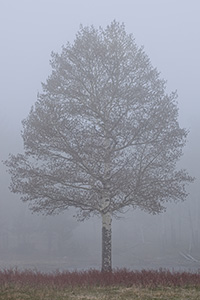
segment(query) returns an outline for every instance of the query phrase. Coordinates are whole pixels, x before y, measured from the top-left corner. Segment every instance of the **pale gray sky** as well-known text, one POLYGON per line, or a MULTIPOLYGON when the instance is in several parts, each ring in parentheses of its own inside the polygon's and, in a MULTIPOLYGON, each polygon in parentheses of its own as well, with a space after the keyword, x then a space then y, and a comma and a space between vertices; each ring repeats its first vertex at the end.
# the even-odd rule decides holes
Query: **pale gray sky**
POLYGON ((161 72, 161 76, 168 81, 167 88, 168 92, 178 89, 178 100, 180 111, 180 118, 181 125, 195 131, 200 126, 199 115, 199 98, 200 60, 199 56, 200 50, 200 0, 194 0, 83 0, 0 0, 0 35, 1 39, 0 72, 0 84, 1 88, 0 101, 0 139, 1 143, 0 158, 6 159, 8 153, 16 149, 16 153, 21 142, 20 132, 21 128, 21 120, 27 116, 31 106, 35 102, 37 93, 41 88, 41 81, 45 81, 50 72, 49 60, 51 51, 59 52, 62 45, 69 41, 73 42, 75 35, 79 28, 80 22, 84 25, 106 26, 114 19, 125 23, 127 32, 132 33, 138 45, 143 45, 154 66, 161 72))
POLYGON ((1 92, 0 101, 1 107, 0 111, 1 139, 9 139, 5 135, 17 134, 21 121, 27 114, 31 105, 35 102, 37 92, 41 87, 40 82, 45 80, 50 72, 49 62, 51 50, 60 51, 62 45, 69 41, 73 41, 80 24, 86 25, 105 26, 114 19, 125 23, 127 32, 133 33, 138 45, 143 45, 153 64, 161 72, 161 76, 168 80, 168 91, 177 89, 179 95, 180 119, 184 126, 191 127, 194 117, 198 119, 200 63, 199 55, 200 51, 200 0, 194 0, 83 0, 0 0, 0 33, 1 39, 0 72, 1 92))
MULTIPOLYGON (((72 43, 80 24, 87 25, 102 26, 104 27, 114 19, 125 23, 127 32, 132 33, 138 45, 144 45, 145 51, 150 58, 154 67, 160 71, 163 78, 167 80, 167 88, 169 92, 178 89, 178 102, 180 110, 180 118, 181 125, 190 129, 189 141, 198 137, 200 124, 199 115, 199 100, 200 60, 199 56, 200 50, 200 0, 194 0, 83 0, 0 0, 0 35, 1 39, 0 72, 0 84, 1 88, 0 99, 0 159, 5 159, 10 152, 19 152, 22 148, 22 143, 20 135, 21 125, 21 120, 25 118, 36 99, 37 92, 41 90, 41 81, 45 81, 51 70, 49 64, 50 55, 51 51, 61 52, 61 46, 68 41, 72 43)), ((189 151, 198 151, 188 146, 189 151)))
MULTIPOLYGON (((179 118, 182 126, 189 128, 191 132, 189 140, 196 139, 200 125, 199 114, 199 98, 200 60, 199 56, 200 50, 200 0, 85 0, 0 0, 0 35, 1 39, 0 72, 0 84, 1 88, 0 99, 0 139, 1 143, 0 158, 5 159, 9 152, 17 152, 21 150, 22 144, 20 135, 21 125, 21 120, 27 116, 31 106, 35 102, 37 93, 41 88, 41 81, 45 81, 51 70, 49 64, 50 55, 51 51, 61 52, 61 46, 68 41, 72 43, 80 24, 87 25, 102 26, 104 27, 114 19, 125 23, 126 31, 133 34, 139 46, 144 45, 145 51, 150 58, 154 67, 160 71, 163 78, 167 80, 167 88, 168 92, 178 89, 178 102, 180 110, 179 118)), ((187 149, 198 151, 191 148, 189 143, 187 149)))
POLYGON ((125 23, 126 31, 133 34, 139 46, 144 45, 145 52, 150 58, 152 63, 161 73, 161 77, 167 80, 167 91, 177 90, 179 95, 178 102, 180 113, 179 119, 182 127, 190 128, 190 133, 185 151, 185 157, 183 161, 190 174, 197 177, 196 182, 190 189, 195 189, 199 195, 200 166, 199 168, 200 138, 200 82, 200 0, 0 0, 0 140, 0 213, 4 214, 4 210, 16 200, 20 196, 13 195, 8 191, 9 177, 1 160, 5 160, 9 153, 22 152, 22 140, 20 134, 22 119, 26 118, 31 106, 36 100, 37 92, 41 90, 41 81, 45 81, 51 70, 49 64, 51 51, 60 52, 61 46, 68 41, 72 43, 80 24, 106 27, 114 19, 125 23))

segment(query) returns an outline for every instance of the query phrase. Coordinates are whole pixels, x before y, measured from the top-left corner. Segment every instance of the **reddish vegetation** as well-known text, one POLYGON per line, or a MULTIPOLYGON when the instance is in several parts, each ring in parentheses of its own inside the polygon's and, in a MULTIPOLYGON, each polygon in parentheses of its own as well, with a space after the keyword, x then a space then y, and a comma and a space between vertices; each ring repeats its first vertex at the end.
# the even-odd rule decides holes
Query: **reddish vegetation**
POLYGON ((70 272, 58 272, 47 274, 30 270, 20 271, 16 269, 11 269, 7 270, 0 270, 0 285, 9 284, 31 285, 32 286, 49 285, 57 287, 71 287, 78 286, 82 287, 95 286, 124 286, 129 287, 131 286, 148 287, 152 288, 160 286, 181 287, 187 286, 200 287, 200 273, 176 272, 172 272, 165 270, 160 270, 158 271, 154 270, 148 271, 144 270, 140 271, 130 271, 126 269, 115 270, 112 272, 103 273, 97 270, 91 270, 79 272, 78 271, 70 272))

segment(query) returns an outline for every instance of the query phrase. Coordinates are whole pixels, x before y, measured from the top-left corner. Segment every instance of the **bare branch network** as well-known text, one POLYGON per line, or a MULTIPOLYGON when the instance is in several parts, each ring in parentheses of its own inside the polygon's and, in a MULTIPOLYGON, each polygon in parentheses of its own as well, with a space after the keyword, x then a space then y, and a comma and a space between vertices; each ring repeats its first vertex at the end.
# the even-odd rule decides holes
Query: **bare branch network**
POLYGON ((138 207, 150 213, 160 213, 164 208, 164 202, 184 200, 187 195, 184 185, 194 180, 183 170, 176 171, 176 163, 181 156, 187 133, 185 129, 180 128, 177 120, 178 112, 175 92, 169 95, 165 93, 165 82, 159 78, 159 73, 153 68, 149 59, 142 48, 137 47, 132 36, 126 33, 124 25, 113 21, 106 29, 90 27, 81 27, 73 44, 69 43, 62 48, 61 54, 52 53, 52 73, 43 85, 43 91, 38 97, 27 118, 23 122, 23 136, 25 154, 11 155, 6 162, 12 177, 11 188, 12 192, 22 194, 22 200, 30 202, 33 211, 40 211, 46 214, 54 214, 73 206, 79 209, 80 217, 84 219, 92 214, 101 215, 108 212, 115 216, 129 206, 138 207))

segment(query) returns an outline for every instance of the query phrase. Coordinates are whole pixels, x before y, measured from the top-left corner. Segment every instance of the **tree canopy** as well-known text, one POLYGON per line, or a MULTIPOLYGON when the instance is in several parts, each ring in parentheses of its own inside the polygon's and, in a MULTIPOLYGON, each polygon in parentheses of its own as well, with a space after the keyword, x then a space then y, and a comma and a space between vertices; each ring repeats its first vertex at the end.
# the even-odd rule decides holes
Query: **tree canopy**
POLYGON ((79 210, 79 217, 83 219, 93 214, 102 215, 108 213, 112 215, 116 215, 128 207, 139 208, 150 213, 158 213, 164 210, 166 201, 173 201, 184 200, 187 195, 185 185, 193 180, 184 170, 177 170, 176 164, 182 154, 182 149, 186 141, 187 131, 179 127, 178 118, 177 93, 166 94, 165 80, 160 79, 160 75, 156 69, 152 67, 150 60, 144 51, 143 47, 138 47, 132 35, 126 33, 124 24, 113 21, 106 29, 81 26, 73 43, 67 43, 62 49, 61 54, 53 53, 51 61, 52 72, 46 82, 42 84, 43 91, 39 95, 27 118, 23 122, 23 128, 24 154, 12 155, 6 162, 12 177, 11 188, 12 192, 21 194, 22 200, 31 203, 31 209, 36 212, 40 211, 46 214, 54 214, 73 206, 79 210))

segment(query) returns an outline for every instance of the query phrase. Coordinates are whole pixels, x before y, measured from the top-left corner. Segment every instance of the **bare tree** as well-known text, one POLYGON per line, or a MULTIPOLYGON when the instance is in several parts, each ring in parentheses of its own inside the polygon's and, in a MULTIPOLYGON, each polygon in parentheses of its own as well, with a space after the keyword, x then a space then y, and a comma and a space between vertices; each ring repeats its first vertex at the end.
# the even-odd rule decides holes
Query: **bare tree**
POLYGON ((163 204, 168 201, 184 200, 187 195, 185 188, 185 184, 193 180, 184 170, 176 171, 176 163, 181 155, 187 133, 185 129, 180 128, 177 119, 178 114, 176 100, 176 93, 166 94, 165 89, 165 81, 159 78, 159 73, 153 68, 149 59, 142 48, 138 48, 132 36, 126 33, 124 25, 114 21, 106 29, 81 26, 74 42, 63 47, 61 54, 52 53, 52 73, 42 85, 43 89, 28 116, 23 122, 23 128, 24 154, 13 155, 5 162, 11 174, 11 192, 22 194, 22 200, 32 203, 30 208, 35 212, 42 212, 46 214, 55 214, 71 207, 78 208, 77 215, 81 221, 93 215, 99 215, 102 219, 102 271, 112 271, 111 252, 111 225, 112 217, 124 212, 127 207, 139 208, 150 213, 159 213, 164 210, 163 204))

